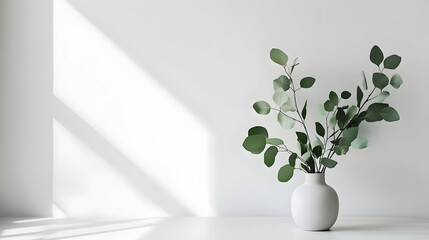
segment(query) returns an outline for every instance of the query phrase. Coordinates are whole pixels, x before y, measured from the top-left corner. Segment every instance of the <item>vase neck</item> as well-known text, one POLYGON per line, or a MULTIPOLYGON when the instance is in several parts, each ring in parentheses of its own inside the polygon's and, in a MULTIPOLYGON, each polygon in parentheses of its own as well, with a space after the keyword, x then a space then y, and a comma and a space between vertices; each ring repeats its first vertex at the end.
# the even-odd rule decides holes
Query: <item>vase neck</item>
POLYGON ((325 184, 325 173, 309 173, 305 174, 305 183, 308 184, 325 184))

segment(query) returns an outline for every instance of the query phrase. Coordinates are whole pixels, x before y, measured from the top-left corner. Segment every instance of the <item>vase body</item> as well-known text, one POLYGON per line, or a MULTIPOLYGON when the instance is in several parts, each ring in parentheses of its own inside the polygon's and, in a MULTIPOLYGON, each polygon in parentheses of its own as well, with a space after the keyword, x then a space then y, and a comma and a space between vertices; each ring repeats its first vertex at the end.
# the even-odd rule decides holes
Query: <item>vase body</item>
POLYGON ((329 230, 334 224, 338 216, 339 206, 339 200, 336 191, 325 182, 325 173, 314 173, 312 174, 305 174, 305 183, 296 188, 293 193, 291 203, 291 210, 293 218, 298 227, 304 230, 317 231, 329 230))

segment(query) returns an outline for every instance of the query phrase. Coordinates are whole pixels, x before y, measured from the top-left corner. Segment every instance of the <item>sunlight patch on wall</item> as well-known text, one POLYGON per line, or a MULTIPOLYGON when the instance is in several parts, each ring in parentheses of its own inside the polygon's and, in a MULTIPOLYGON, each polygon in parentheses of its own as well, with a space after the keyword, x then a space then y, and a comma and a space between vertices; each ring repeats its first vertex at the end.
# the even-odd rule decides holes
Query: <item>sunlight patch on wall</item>
MULTIPOLYGON (((110 41, 107 37, 63 0, 55 0, 54 5, 54 96, 59 102, 54 110, 57 115, 54 127, 54 161, 55 165, 54 178, 54 199, 69 216, 105 215, 137 215, 141 217, 183 214, 204 216, 213 214, 210 199, 210 168, 211 135, 208 129, 198 118, 161 86, 154 79, 110 41), (145 179, 151 179, 156 187, 152 187, 137 183, 139 176, 126 176, 132 166, 140 169, 145 179), (168 204, 184 207, 173 208, 165 209, 168 204), (155 204, 163 196, 169 196, 168 199, 161 199, 162 204, 155 204), (153 196, 159 196, 157 200, 147 201, 153 196), (60 115, 73 114, 72 118, 60 115), (112 159, 112 154, 119 156, 112 159)), ((136 22, 136 31, 143 31, 136 22)), ((166 58, 166 70, 168 70, 168 58, 166 58)))

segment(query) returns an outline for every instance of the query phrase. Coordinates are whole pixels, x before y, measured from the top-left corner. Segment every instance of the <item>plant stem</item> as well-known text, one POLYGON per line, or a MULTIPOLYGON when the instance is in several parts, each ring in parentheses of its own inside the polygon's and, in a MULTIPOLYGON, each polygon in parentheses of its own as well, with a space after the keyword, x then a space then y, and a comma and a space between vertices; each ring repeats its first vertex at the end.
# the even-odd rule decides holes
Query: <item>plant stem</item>
MULTIPOLYGON (((299 110, 297 101, 296 96, 296 91, 293 80, 291 74, 289 74, 286 67, 284 67, 284 69, 286 73, 290 79, 292 85, 292 89, 294 98, 295 107, 299 117, 301 119, 300 123, 302 124, 305 131, 307 135, 308 140, 310 149, 311 152, 313 148, 312 149, 311 143, 310 136, 309 136, 307 128, 305 124, 305 121, 302 116, 299 110)), ((314 160, 315 167, 317 170, 317 164, 314 160)))
MULTIPOLYGON (((282 145, 285 147, 278 146, 276 147, 283 149, 290 154, 291 154, 295 153, 293 152, 287 148, 285 144, 282 145)), ((297 155, 297 158, 304 164, 308 167, 310 167, 301 157, 297 155)))
POLYGON ((288 115, 279 109, 273 108, 270 109, 275 110, 281 113, 285 116, 295 121, 302 123, 301 121, 288 115))

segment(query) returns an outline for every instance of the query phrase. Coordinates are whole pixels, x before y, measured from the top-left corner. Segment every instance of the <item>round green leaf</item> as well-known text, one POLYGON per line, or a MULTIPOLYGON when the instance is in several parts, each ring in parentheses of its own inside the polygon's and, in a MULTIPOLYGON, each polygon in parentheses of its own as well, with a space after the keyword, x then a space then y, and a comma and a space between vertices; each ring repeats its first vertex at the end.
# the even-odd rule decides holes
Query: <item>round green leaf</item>
POLYGON ((324 109, 329 112, 333 111, 335 106, 335 105, 331 100, 327 100, 324 104, 324 109))
POLYGON ((347 91, 343 91, 341 94, 341 98, 343 99, 347 99, 351 97, 351 93, 347 91))
POLYGON ((399 65, 401 61, 401 57, 397 55, 392 55, 388 57, 384 60, 383 66, 384 64, 384 68, 389 69, 396 69, 399 65))
POLYGON ((300 86, 303 88, 308 88, 312 87, 315 82, 315 78, 311 77, 307 77, 303 78, 300 82, 300 86))
POLYGON ((350 127, 352 128, 348 128, 343 131, 342 137, 339 143, 340 146, 345 147, 349 147, 352 141, 353 142, 355 140, 358 134, 358 127, 350 127))
POLYGON ((261 134, 268 138, 268 132, 265 127, 260 126, 256 126, 251 128, 248 130, 248 136, 253 135, 261 134))
POLYGON ((315 135, 315 139, 312 143, 312 146, 322 146, 323 149, 323 144, 321 140, 316 136, 315 135))
POLYGON ((289 129, 293 128, 295 124, 295 120, 292 119, 286 116, 280 112, 279 112, 277 116, 277 119, 281 126, 287 129, 289 129))
POLYGON ((321 161, 322 165, 327 166, 325 167, 331 168, 335 167, 337 164, 337 162, 329 158, 322 158, 321 161))
POLYGON ((398 113, 394 108, 390 107, 385 107, 385 108, 381 110, 380 114, 385 121, 392 122, 400 120, 400 117, 398 113))
POLYGON ((329 99, 335 104, 333 105, 338 105, 339 101, 338 95, 333 91, 332 90, 329 94, 329 99))
POLYGON ((382 103, 389 95, 390 97, 390 93, 387 91, 382 91, 379 95, 374 98, 374 102, 378 103, 382 103))
POLYGON ((368 108, 366 112, 365 119, 368 122, 374 122, 383 120, 383 118, 380 114, 380 113, 384 108, 388 107, 388 104, 382 103, 372 103, 368 108))
POLYGON ((267 102, 263 101, 257 101, 259 102, 255 102, 253 105, 254 110, 259 114, 266 115, 270 113, 271 108, 269 104, 267 102))
POLYGON ((337 122, 336 115, 332 115, 332 116, 329 121, 329 127, 333 127, 332 128, 336 125, 337 122))
POLYGON ((265 151, 264 156, 264 163, 267 167, 271 167, 274 164, 276 155, 277 155, 278 151, 277 147, 273 146, 271 146, 265 151))
POLYGON ((384 57, 383 53, 380 48, 376 45, 371 49, 370 56, 370 61, 378 66, 383 62, 384 57))
POLYGON ((281 88, 277 88, 273 96, 273 101, 280 107, 288 101, 288 96, 285 91, 281 88))
POLYGON ((363 70, 361 74, 362 76, 362 85, 364 90, 367 90, 368 89, 366 77, 364 72, 363 70))
POLYGON ((296 153, 292 153, 289 158, 289 164, 291 167, 295 167, 297 155, 296 153))
POLYGON ((318 106, 319 114, 322 116, 326 117, 328 113, 327 112, 324 108, 323 104, 319 104, 318 106))
POLYGON ((290 180, 293 176, 294 170, 294 168, 288 164, 279 169, 278 176, 278 180, 281 182, 286 182, 290 180))
POLYGON ((291 82, 289 78, 288 79, 285 75, 281 75, 280 77, 274 80, 273 81, 273 87, 275 91, 279 88, 284 89, 282 90, 287 91, 290 87, 291 82))
POLYGON ((357 137, 351 144, 352 147, 356 149, 362 149, 367 147, 368 145, 368 140, 362 137, 357 137))
POLYGON ((266 142, 267 144, 276 145, 276 146, 284 144, 283 140, 282 140, 278 138, 270 138, 266 139, 266 142))
POLYGON ((353 105, 347 109, 346 115, 346 119, 345 124, 346 124, 355 116, 358 111, 358 108, 355 106, 353 105))
POLYGON ((341 128, 343 128, 344 127, 346 123, 346 118, 347 120, 345 113, 343 109, 339 108, 338 109, 336 114, 336 118, 338 122, 338 126, 341 128))
POLYGON ((294 100, 291 98, 289 98, 287 102, 281 106, 281 109, 283 112, 296 111, 294 100))
POLYGON ((266 138, 264 135, 260 134, 256 135, 251 135, 246 138, 243 143, 243 147, 248 151, 254 154, 258 154, 262 152, 265 148, 266 142, 266 138))
POLYGON ((391 85, 396 89, 397 89, 402 85, 403 81, 400 75, 398 74, 394 74, 391 79, 390 82, 391 85))
POLYGON ((316 131, 319 136, 324 137, 325 133, 325 130, 321 123, 317 122, 315 123, 316 129, 316 131))
POLYGON ((382 89, 388 85, 389 84, 389 80, 387 76, 385 74, 377 72, 373 74, 373 82, 374 86, 380 89, 382 89))
POLYGON ((283 51, 279 49, 273 48, 270 52, 270 57, 272 61, 280 65, 285 66, 287 64, 288 58, 288 57, 283 51))

